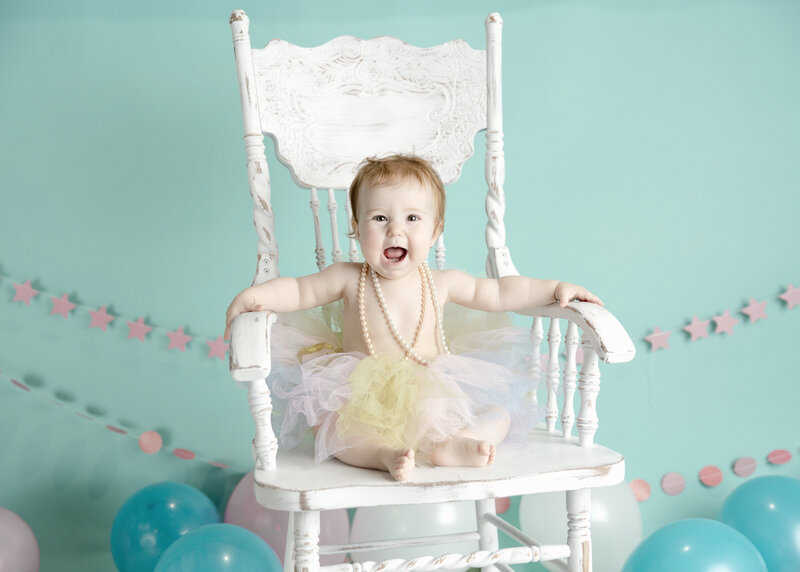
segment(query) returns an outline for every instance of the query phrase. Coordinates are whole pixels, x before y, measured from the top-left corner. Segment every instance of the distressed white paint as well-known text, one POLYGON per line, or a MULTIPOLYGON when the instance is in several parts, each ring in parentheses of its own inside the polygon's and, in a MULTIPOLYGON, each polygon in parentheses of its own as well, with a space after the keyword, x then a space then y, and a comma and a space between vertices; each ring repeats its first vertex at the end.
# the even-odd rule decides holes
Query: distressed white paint
POLYGON ((355 238, 354 227, 354 222, 349 191, 346 194, 346 210, 348 221, 348 233, 349 243, 348 258, 350 262, 355 262, 360 261, 358 251, 357 242, 355 238))
POLYGON ((567 491, 566 496, 568 527, 568 545, 570 549, 570 555, 568 561, 568 572, 592 572, 590 525, 590 490, 584 489, 567 491))
POLYGON ((335 195, 335 191, 332 189, 328 189, 328 203, 327 207, 329 212, 329 221, 331 232, 332 248, 331 253, 332 263, 343 261, 341 246, 340 248, 337 214, 338 206, 335 195))
POLYGON ((316 263, 319 270, 322 271, 326 266, 326 254, 323 239, 319 211, 320 203, 316 187, 315 188, 310 189, 310 200, 309 204, 311 209, 315 235, 315 247, 316 263))
MULTIPOLYGON (((564 395, 566 405, 561 412, 563 436, 537 428, 523 447, 502 446, 495 463, 487 468, 419 467, 410 483, 393 482, 386 473, 355 468, 333 460, 315 465, 312 439, 289 451, 278 451, 270 420, 272 404, 264 379, 270 371, 269 336, 274 314, 263 312, 241 315, 234 321, 231 348, 231 373, 235 379, 250 382, 248 397, 255 424, 256 498, 265 507, 293 512, 286 567, 311 572, 319 570, 318 554, 365 547, 319 547, 319 510, 353 507, 474 500, 479 521, 477 535, 481 549, 473 554, 428 556, 405 562, 341 564, 324 569, 346 571, 429 570, 483 566, 486 572, 509 572, 509 564, 546 560, 556 564, 567 558, 570 572, 591 568, 591 544, 588 525, 589 489, 619 483, 625 475, 622 455, 593 443, 598 424, 596 405, 599 382, 598 358, 610 363, 630 361, 636 352, 628 335, 610 311, 590 303, 572 302, 565 309, 555 305, 526 309, 519 313, 534 316, 530 372, 539 377, 543 317, 550 317, 547 425, 553 431, 557 418, 559 319, 567 319, 564 395), (493 498, 561 490, 568 491, 569 531, 566 544, 543 546, 493 515, 493 498), (580 372, 581 407, 577 417, 578 442, 568 438, 575 418, 571 403, 575 388, 578 330, 581 334, 585 360, 580 372), (503 530, 523 546, 497 550, 497 528, 503 530)), ((347 189, 356 168, 366 156, 410 151, 431 161, 446 184, 456 180, 472 151, 474 133, 486 128, 487 275, 497 277, 517 274, 505 241, 505 164, 502 122, 501 17, 491 13, 486 21, 487 50, 474 50, 459 40, 431 48, 418 48, 388 37, 365 40, 343 36, 316 48, 301 48, 276 39, 261 50, 251 50, 246 14, 236 10, 231 19, 243 117, 248 176, 258 240, 256 284, 278 276, 278 250, 275 240, 269 173, 264 152, 263 133, 274 137, 280 160, 288 166, 297 184, 310 189, 318 268, 325 268, 326 260, 316 187, 328 189, 332 261, 341 260, 334 189, 347 189)), ((437 268, 445 267, 444 241, 438 240, 435 251, 437 268)), ((359 260, 357 243, 350 237, 348 260, 359 260)), ((348 232, 352 227, 352 207, 347 196, 348 232)), ((378 541, 371 548, 393 545, 399 541, 378 541)), ((528 397, 535 405, 535 392, 528 397)))
POLYGON ((567 438, 571 437, 572 430, 575 418, 574 413, 574 395, 576 386, 577 376, 576 357, 579 339, 578 329, 574 322, 569 322, 565 339, 566 353, 566 361, 563 374, 563 385, 564 397, 561 417, 563 437, 567 438))
POLYGON ((439 236, 436 242, 435 251, 436 268, 439 270, 444 270, 446 265, 446 249, 444 243, 444 233, 442 232, 439 236))
POLYGON ((549 357, 548 361, 546 386, 547 392, 546 411, 545 418, 548 432, 555 432, 555 425, 558 418, 557 395, 559 380, 559 350, 561 339, 561 334, 559 320, 551 317, 548 333, 548 339, 549 357))
POLYGON ((596 401, 600 388, 600 374, 597 354, 590 345, 584 342, 584 348, 583 362, 580 373, 579 389, 581 401, 577 422, 580 446, 589 446, 593 444, 595 434, 599 424, 596 407, 596 401))
POLYGON ((474 152, 472 142, 476 133, 486 127, 486 63, 484 51, 471 49, 462 39, 429 48, 418 48, 391 37, 383 36, 365 40, 353 37, 338 37, 319 47, 307 48, 296 46, 282 40, 272 40, 262 49, 252 50, 259 99, 261 129, 277 141, 279 158, 290 169, 297 184, 304 187, 347 189, 360 163, 369 156, 397 153, 416 153, 435 164, 444 183, 449 184, 459 178, 462 165, 474 152))

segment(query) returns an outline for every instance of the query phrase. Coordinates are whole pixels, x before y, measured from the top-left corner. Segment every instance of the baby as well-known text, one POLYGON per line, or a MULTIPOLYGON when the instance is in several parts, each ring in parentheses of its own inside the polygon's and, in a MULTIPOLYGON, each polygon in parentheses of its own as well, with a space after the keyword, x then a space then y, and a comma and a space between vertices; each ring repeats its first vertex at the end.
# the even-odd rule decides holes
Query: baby
MULTIPOLYGON (((354 234, 360 244, 365 263, 339 262, 318 273, 298 278, 281 277, 246 289, 236 296, 226 312, 226 339, 233 319, 243 312, 268 310, 280 313, 295 312, 342 300, 341 349, 302 362, 296 378, 281 396, 288 398, 287 417, 300 419, 314 430, 318 459, 333 456, 350 465, 387 471, 399 482, 411 479, 418 455, 434 466, 485 466, 493 462, 496 445, 505 438, 511 421, 504 408, 485 396, 507 394, 515 376, 504 366, 450 353, 442 325, 442 306, 449 302, 488 312, 504 312, 559 302, 562 307, 573 299, 602 304, 601 300, 580 285, 516 276, 481 280, 458 270, 432 271, 427 264, 428 254, 444 227, 445 193, 442 182, 431 166, 419 157, 399 156, 365 160, 350 188, 354 234)), ((280 345, 280 337, 273 329, 273 339, 280 345)))

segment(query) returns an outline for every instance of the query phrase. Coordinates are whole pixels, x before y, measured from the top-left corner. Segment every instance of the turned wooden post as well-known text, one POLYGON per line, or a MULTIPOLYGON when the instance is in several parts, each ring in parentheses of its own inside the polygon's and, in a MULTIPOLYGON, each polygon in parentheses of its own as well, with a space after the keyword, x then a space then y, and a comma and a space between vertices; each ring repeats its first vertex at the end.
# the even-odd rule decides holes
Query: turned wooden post
POLYGON ((258 238, 257 266, 252 285, 257 285, 278 276, 278 248, 274 233, 274 214, 270 205, 271 189, 260 120, 260 116, 249 31, 249 19, 242 10, 235 10, 230 17, 239 85, 243 86, 240 90, 244 128, 244 136, 247 159, 248 180, 251 196, 254 202, 254 223, 258 238))
POLYGON ((564 400, 562 406, 562 414, 561 416, 562 428, 564 438, 570 438, 575 419, 574 410, 574 396, 578 374, 576 364, 576 359, 579 337, 577 325, 573 322, 569 322, 565 339, 566 353, 566 362, 564 367, 563 380, 563 384, 564 400))
POLYGON ((600 387, 600 373, 598 365, 598 357, 596 352, 589 343, 583 340, 583 362, 580 374, 579 389, 581 400, 581 404, 577 421, 580 446, 591 446, 599 424, 596 408, 596 400, 600 387))

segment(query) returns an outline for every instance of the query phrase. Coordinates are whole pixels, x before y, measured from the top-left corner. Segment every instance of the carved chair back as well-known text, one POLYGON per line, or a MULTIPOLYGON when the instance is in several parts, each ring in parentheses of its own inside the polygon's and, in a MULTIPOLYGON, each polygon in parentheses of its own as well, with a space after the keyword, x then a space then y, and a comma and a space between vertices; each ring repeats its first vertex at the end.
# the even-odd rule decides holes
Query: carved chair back
MULTIPOLYGON (((288 168, 296 184, 309 190, 316 241, 316 262, 319 269, 344 258, 338 219, 337 190, 347 189, 364 158, 398 153, 417 154, 432 163, 446 186, 459 178, 463 164, 474 154, 474 137, 480 130, 487 130, 487 244, 490 250, 488 275, 516 274, 505 246, 503 181, 504 173, 501 96, 500 43, 502 21, 496 13, 487 18, 487 50, 475 50, 459 39, 429 48, 419 48, 385 35, 367 40, 347 36, 339 37, 319 47, 303 48, 281 40, 272 40, 262 49, 251 49, 248 16, 237 10, 231 17, 244 120, 249 180, 258 235, 258 260, 254 285, 278 276, 278 248, 275 238, 269 172, 264 152, 263 134, 272 137, 278 158, 288 168), (320 214, 320 191, 326 192, 331 255, 327 254, 320 214), (499 270, 494 258, 503 259, 499 270)), ((436 247, 437 267, 445 265, 444 241, 441 237, 436 247)), ((357 244, 351 237, 346 257, 353 262, 359 259, 357 244)), ((343 193, 349 231, 352 216, 347 193, 343 193)))

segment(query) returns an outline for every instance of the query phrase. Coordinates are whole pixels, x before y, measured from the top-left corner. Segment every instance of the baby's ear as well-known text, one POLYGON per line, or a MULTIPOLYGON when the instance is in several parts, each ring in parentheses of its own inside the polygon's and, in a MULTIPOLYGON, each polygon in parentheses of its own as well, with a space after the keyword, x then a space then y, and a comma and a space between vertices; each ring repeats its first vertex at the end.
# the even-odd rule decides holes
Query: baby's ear
POLYGON ((352 234, 354 238, 359 239, 359 235, 357 222, 356 221, 354 217, 351 221, 352 230, 352 234))

